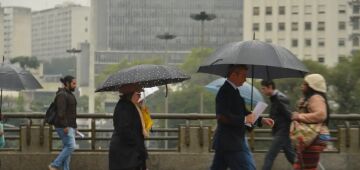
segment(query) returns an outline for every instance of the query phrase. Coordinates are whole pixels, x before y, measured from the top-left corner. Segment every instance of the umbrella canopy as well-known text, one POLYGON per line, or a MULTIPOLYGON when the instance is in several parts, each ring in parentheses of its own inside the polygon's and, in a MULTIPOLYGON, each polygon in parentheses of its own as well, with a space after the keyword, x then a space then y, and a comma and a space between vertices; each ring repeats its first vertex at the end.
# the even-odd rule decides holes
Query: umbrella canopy
POLYGON ((118 91, 119 87, 126 84, 137 83, 144 87, 151 87, 180 82, 191 78, 189 76, 183 73, 178 69, 176 67, 167 65, 157 65, 145 64, 143 65, 138 65, 118 71, 118 72, 111 75, 105 81, 100 87, 96 89, 96 92, 111 91, 118 91))
POLYGON ((30 72, 15 66, 8 63, 2 63, 0 66, 0 88, 6 90, 14 90, 16 91, 28 89, 38 89, 43 87, 41 85, 30 72))
MULTIPOLYGON (((238 88, 241 95, 244 99, 246 103, 250 105, 252 100, 253 102, 253 104, 255 104, 260 101, 264 101, 263 97, 259 91, 259 90, 254 87, 250 84, 246 82, 244 82, 242 86, 238 88), (251 99, 251 91, 253 87, 253 99, 251 99)), ((206 88, 206 89, 215 94, 217 93, 220 88, 224 83, 226 79, 224 78, 220 78, 213 81, 204 87, 206 88)))
POLYGON ((43 87, 40 84, 30 72, 15 66, 7 62, 3 62, 0 66, 0 112, 1 114, 2 104, 2 93, 3 89, 6 90, 11 90, 18 91, 28 89, 38 89, 43 87))
POLYGON ((223 46, 218 49, 199 67, 198 72, 213 74, 225 77, 227 73, 230 64, 241 64, 248 65, 248 77, 264 79, 270 80, 271 79, 281 78, 296 77, 302 77, 309 71, 304 65, 295 55, 285 48, 280 46, 256 40, 250 40, 252 41, 236 42, 230 43, 223 46))

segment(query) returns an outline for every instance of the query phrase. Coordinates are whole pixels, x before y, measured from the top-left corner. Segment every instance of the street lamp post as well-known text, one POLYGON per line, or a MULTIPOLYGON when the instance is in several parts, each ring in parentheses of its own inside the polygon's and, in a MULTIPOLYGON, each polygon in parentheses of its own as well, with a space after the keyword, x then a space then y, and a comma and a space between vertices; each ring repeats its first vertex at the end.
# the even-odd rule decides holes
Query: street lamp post
MULTIPOLYGON (((200 48, 203 48, 204 44, 204 21, 210 21, 215 19, 216 17, 216 15, 215 14, 211 14, 204 12, 206 11, 202 11, 199 13, 195 14, 191 14, 190 16, 193 20, 202 22, 201 23, 200 38, 200 48)), ((203 113, 203 92, 201 92, 200 95, 200 113, 203 113)))
POLYGON ((216 15, 214 14, 209 14, 204 11, 200 11, 202 12, 195 14, 191 14, 190 16, 193 20, 198 21, 202 22, 201 23, 200 38, 200 47, 202 48, 204 44, 204 21, 210 21, 215 19, 216 17, 216 15))
POLYGON ((78 77, 78 69, 79 71, 78 67, 79 63, 77 62, 79 62, 76 56, 77 53, 81 53, 83 51, 80 49, 73 48, 71 49, 67 49, 66 52, 73 56, 74 58, 75 56, 76 62, 76 68, 77 66, 76 71, 76 77, 78 77))
MULTIPOLYGON (((169 59, 167 59, 171 56, 168 56, 168 41, 173 39, 177 37, 176 36, 175 34, 171 34, 167 32, 166 33, 157 35, 156 36, 158 39, 165 40, 165 64, 167 64, 169 63, 169 59)), ((168 106, 168 98, 166 95, 165 100, 164 106, 165 114, 168 114, 169 111, 168 106)), ((169 120, 165 119, 164 123, 165 125, 166 130, 168 127, 168 121, 169 120)), ((168 141, 165 141, 165 148, 168 148, 168 141)), ((167 136, 168 134, 166 131, 165 135, 167 136)))
POLYGON ((168 48, 168 40, 171 40, 177 37, 176 36, 175 34, 171 34, 167 32, 163 34, 160 34, 156 36, 158 39, 165 40, 165 64, 168 64, 168 57, 170 56, 167 56, 168 48))

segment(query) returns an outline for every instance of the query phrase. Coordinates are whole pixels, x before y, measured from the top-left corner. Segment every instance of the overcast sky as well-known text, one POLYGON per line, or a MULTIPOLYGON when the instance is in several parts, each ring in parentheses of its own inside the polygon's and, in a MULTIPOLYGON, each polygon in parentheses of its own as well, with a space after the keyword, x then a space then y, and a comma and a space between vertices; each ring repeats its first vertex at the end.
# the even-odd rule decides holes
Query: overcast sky
POLYGON ((86 6, 90 6, 90 0, 0 0, 1 6, 17 6, 28 7, 32 9, 33 11, 46 9, 51 8, 58 4, 62 4, 64 2, 73 2, 77 4, 85 5, 86 6))

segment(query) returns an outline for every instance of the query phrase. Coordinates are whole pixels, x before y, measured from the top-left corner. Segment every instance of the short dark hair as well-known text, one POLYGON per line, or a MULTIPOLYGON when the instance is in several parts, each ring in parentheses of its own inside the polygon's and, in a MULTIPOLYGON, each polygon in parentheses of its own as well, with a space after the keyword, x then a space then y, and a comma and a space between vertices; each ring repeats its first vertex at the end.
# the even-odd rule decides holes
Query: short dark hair
POLYGON ((275 83, 271 80, 262 80, 261 83, 262 87, 263 86, 269 87, 272 86, 272 89, 276 89, 275 83))
POLYGON ((230 76, 235 70, 239 69, 243 69, 248 70, 247 66, 243 64, 231 64, 230 66, 229 64, 228 71, 226 77, 230 77, 230 76))
POLYGON ((64 83, 62 84, 66 86, 68 84, 72 82, 72 80, 73 80, 76 78, 70 75, 68 75, 62 78, 60 78, 60 82, 64 83))

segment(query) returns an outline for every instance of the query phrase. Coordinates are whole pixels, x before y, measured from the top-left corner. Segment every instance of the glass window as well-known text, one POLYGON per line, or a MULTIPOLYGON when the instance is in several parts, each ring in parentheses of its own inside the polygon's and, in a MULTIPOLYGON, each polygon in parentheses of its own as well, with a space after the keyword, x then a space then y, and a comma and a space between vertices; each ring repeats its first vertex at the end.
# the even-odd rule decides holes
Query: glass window
POLYGON ((340 21, 338 27, 339 29, 340 30, 345 30, 346 28, 346 22, 341 21, 341 23, 340 21))
POLYGON ((268 31, 272 31, 272 23, 266 23, 266 27, 265 30, 268 31))
POLYGON ((253 23, 253 31, 259 31, 259 23, 253 23))
POLYGON ((353 46, 354 46, 358 47, 360 43, 359 42, 359 38, 358 37, 354 37, 352 40, 352 42, 353 46))
POLYGON ((272 15, 272 7, 266 7, 266 15, 272 15))
POLYGON ((285 15, 285 6, 279 6, 279 15, 285 15))
POLYGON ((320 55, 318 58, 318 62, 320 63, 324 63, 325 61, 325 60, 324 56, 320 55))
POLYGON ((325 45, 325 39, 323 38, 319 38, 318 41, 318 46, 320 47, 324 47, 325 45))
POLYGON ((312 6, 310 5, 306 5, 304 10, 305 14, 306 15, 310 15, 312 12, 312 6))
POLYGON ((346 12, 346 5, 339 5, 338 13, 341 14, 345 14, 346 12))
POLYGON ((281 31, 285 31, 285 23, 281 22, 283 23, 278 23, 278 30, 281 31))
POLYGON ((293 46, 291 47, 297 47, 298 45, 298 40, 296 39, 292 39, 291 45, 293 46))
POLYGON ((292 12, 291 12, 293 15, 297 15, 299 11, 299 7, 297 6, 292 6, 291 9, 292 12))
POLYGON ((298 31, 298 23, 296 22, 292 22, 291 26, 291 30, 294 31, 298 31))
POLYGON ((340 38, 338 41, 338 46, 340 47, 344 47, 345 45, 345 38, 340 38))
POLYGON ((359 14, 360 12, 360 6, 358 5, 353 5, 353 13, 355 14, 359 14))
POLYGON ((360 24, 359 20, 353 20, 352 22, 353 28, 354 30, 358 30, 360 27, 360 26, 359 22, 360 24))
POLYGON ((256 16, 260 15, 260 8, 258 7, 253 7, 253 15, 256 16))
POLYGON ((305 39, 305 47, 311 47, 311 39, 305 39))
POLYGON ((325 29, 325 22, 318 22, 318 31, 324 31, 325 29))
POLYGON ((311 30, 311 22, 305 22, 304 29, 307 31, 311 30))
POLYGON ((325 5, 318 5, 318 14, 325 14, 325 5))

